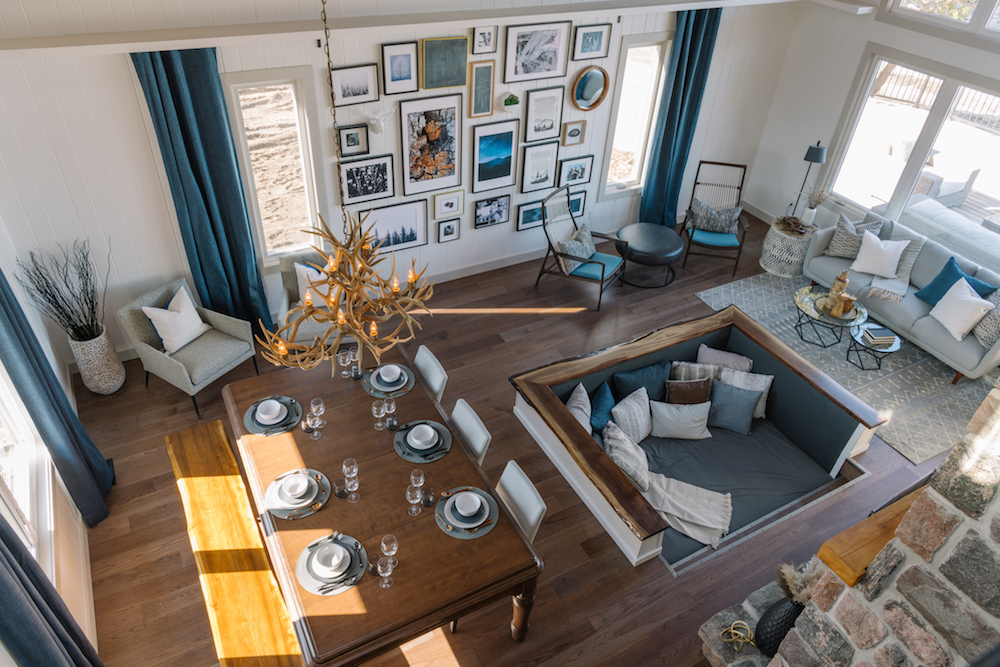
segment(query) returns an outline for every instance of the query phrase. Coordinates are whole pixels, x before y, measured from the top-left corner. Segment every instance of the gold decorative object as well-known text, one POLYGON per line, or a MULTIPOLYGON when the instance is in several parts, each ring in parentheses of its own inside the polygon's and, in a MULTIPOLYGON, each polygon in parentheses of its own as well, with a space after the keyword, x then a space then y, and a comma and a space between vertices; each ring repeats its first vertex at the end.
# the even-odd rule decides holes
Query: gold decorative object
POLYGON ((845 293, 848 283, 849 285, 848 271, 846 270, 836 278, 827 297, 826 304, 830 311, 831 316, 837 318, 842 318, 853 310, 856 297, 845 293))
MULTIPOLYGON (((324 360, 334 358, 343 337, 349 336, 358 342, 358 367, 362 367, 364 351, 368 350, 379 364, 382 354, 399 344, 414 339, 414 326, 421 328, 410 312, 418 309, 430 313, 424 302, 433 296, 433 286, 424 277, 426 266, 417 274, 414 261, 409 270, 405 288, 401 288, 396 271, 394 253, 389 281, 380 276, 379 266, 385 259, 370 225, 364 229, 366 216, 359 221, 352 215, 345 223, 343 242, 335 237, 320 215, 320 229, 305 230, 321 238, 321 243, 313 246, 326 260, 325 266, 309 264, 322 274, 322 278, 310 284, 311 289, 303 296, 301 304, 288 312, 284 322, 273 333, 261 326, 264 335, 256 339, 265 349, 261 356, 275 365, 313 369, 324 360), (330 326, 306 345, 295 341, 300 326, 309 319, 330 326), (389 334, 385 324, 397 316, 399 321, 389 334), (329 254, 319 246, 324 243, 334 249, 329 254), (323 303, 313 303, 317 296, 323 303)), ((336 360, 330 365, 336 374, 336 360)))
POLYGON ((739 654, 746 643, 756 647, 754 640, 753 632, 749 627, 747 623, 743 621, 736 621, 720 632, 720 639, 725 643, 733 643, 735 651, 739 654))

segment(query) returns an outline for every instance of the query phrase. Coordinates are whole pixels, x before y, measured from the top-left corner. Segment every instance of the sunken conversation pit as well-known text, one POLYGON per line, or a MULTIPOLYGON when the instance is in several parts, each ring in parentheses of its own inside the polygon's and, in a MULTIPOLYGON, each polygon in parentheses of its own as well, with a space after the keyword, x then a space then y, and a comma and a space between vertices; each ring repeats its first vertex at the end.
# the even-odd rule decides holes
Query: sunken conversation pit
MULTIPOLYGON (((695 362, 701 346, 751 359, 753 374, 774 376, 766 396, 766 417, 753 419, 746 433, 710 425, 711 438, 684 439, 649 436, 636 443, 644 452, 651 473, 732 497, 728 533, 716 543, 717 550, 736 548, 744 539, 776 523, 832 492, 841 491, 866 472, 848 458, 866 450, 874 429, 886 419, 773 336, 733 305, 707 317, 666 327, 635 340, 572 359, 568 359, 510 377, 516 391, 514 413, 634 566, 660 555, 675 575, 689 569, 717 553, 709 546, 675 530, 604 450, 602 439, 591 434, 565 404, 579 384, 596 400, 603 383, 623 385, 623 377, 646 374, 653 404, 658 384, 661 397, 672 362, 695 362)), ((622 386, 618 386, 613 400, 624 404, 622 386)))

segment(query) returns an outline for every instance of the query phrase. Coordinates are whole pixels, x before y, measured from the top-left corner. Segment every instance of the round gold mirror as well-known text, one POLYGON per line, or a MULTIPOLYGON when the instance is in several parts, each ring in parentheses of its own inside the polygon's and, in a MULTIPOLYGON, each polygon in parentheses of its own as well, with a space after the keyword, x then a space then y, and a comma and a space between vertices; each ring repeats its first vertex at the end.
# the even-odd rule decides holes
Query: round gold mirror
POLYGON ((573 85, 571 98, 574 105, 580 110, 587 111, 597 108, 603 101, 607 94, 609 86, 609 78, 607 73, 603 68, 596 66, 589 66, 580 72, 573 85))

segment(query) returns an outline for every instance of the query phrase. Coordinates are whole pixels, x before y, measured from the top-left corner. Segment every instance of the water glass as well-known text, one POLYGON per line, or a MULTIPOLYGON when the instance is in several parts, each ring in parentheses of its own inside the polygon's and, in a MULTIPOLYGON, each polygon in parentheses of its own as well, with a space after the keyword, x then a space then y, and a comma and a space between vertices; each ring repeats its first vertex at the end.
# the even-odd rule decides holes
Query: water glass
POLYGON ((326 427, 326 422, 321 418, 325 411, 325 405, 322 398, 313 398, 310 405, 311 413, 316 415, 320 422, 320 428, 326 427))
POLYGON ((349 351, 349 357, 351 366, 350 371, 350 376, 354 379, 360 379, 363 375, 358 365, 359 357, 359 351, 358 347, 352 347, 349 351))
POLYGON ((306 420, 307 426, 312 430, 310 434, 310 439, 314 440, 318 440, 321 436, 320 428, 326 423, 313 413, 308 413, 306 420))
POLYGON ((341 377, 345 378, 349 378, 351 374, 349 367, 351 363, 350 358, 351 354, 349 350, 341 350, 336 354, 337 363, 342 367, 341 377))
POLYGON ((385 557, 379 558, 377 567, 378 573, 382 577, 379 584, 381 588, 386 589, 392 586, 393 582, 391 575, 394 568, 389 559, 385 557))
POLYGON ((415 469, 411 472, 410 479, 410 483, 418 488, 422 487, 425 481, 425 476, 423 471, 419 469, 415 469))
POLYGON ((386 424, 381 417, 385 417, 386 411, 384 400, 375 400, 372 405, 371 412, 376 417, 376 421, 374 425, 375 430, 382 431, 386 429, 386 424))
POLYGON ((390 430, 395 431, 398 427, 398 421, 394 414, 396 410, 396 403, 394 399, 390 398, 386 398, 383 402, 384 402, 386 418, 386 427, 390 430))
POLYGON ((341 498, 345 498, 348 496, 347 485, 346 479, 342 478, 337 478, 333 483, 333 493, 335 497, 341 498))
POLYGON ((420 514, 422 510, 420 503, 422 499, 422 493, 419 487, 417 487, 411 484, 407 486, 406 494, 406 498, 410 505, 408 512, 409 515, 414 517, 420 514))
POLYGON ((388 558, 393 569, 398 566, 398 560, 394 557, 398 550, 398 540, 393 534, 386 534, 381 541, 381 552, 388 558))

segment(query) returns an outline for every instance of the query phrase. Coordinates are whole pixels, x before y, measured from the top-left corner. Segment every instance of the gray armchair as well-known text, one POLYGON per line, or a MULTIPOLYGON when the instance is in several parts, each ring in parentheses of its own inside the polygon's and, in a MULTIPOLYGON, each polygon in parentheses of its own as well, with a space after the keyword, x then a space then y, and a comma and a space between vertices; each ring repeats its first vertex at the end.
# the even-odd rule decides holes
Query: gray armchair
POLYGON ((181 287, 191 295, 191 291, 185 279, 179 279, 147 293, 118 310, 118 317, 131 340, 145 370, 145 383, 148 388, 150 372, 190 395, 197 414, 200 418, 196 395, 199 391, 247 359, 253 359, 255 370, 257 366, 250 322, 198 307, 199 317, 213 328, 169 356, 163 351, 159 336, 141 308, 145 306, 164 308, 181 287))

